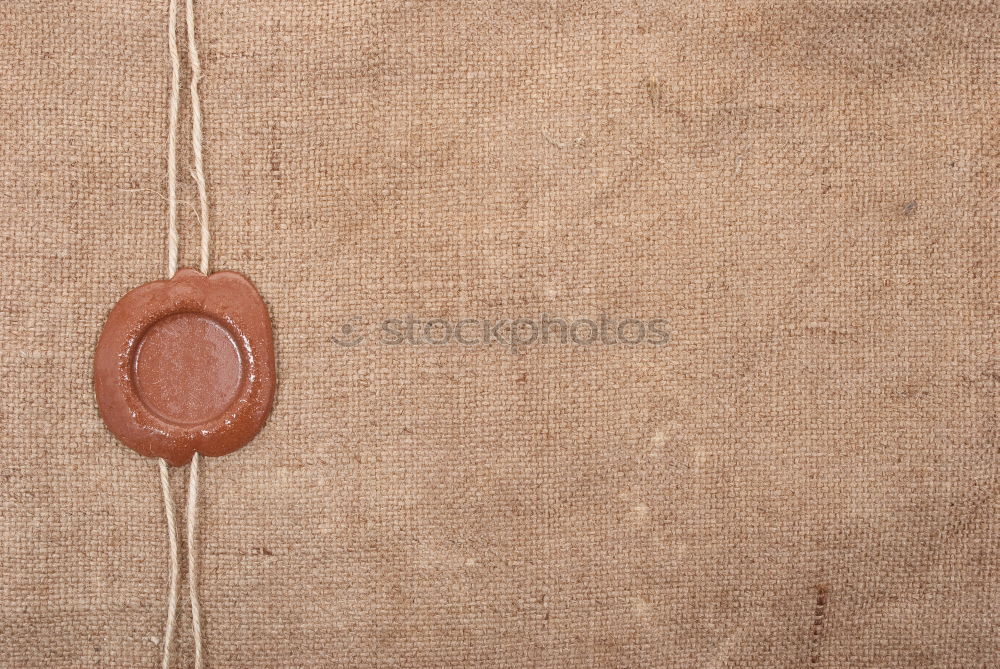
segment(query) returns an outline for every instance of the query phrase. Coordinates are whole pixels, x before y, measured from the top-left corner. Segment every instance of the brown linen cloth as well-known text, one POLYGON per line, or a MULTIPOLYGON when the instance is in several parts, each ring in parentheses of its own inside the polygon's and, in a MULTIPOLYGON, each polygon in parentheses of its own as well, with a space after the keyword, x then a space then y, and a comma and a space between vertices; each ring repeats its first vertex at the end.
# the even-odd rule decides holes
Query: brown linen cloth
MULTIPOLYGON (((999 654, 995 293, 999 147, 1000 3, 969 1, 731 1, 371 2, 196 0, 214 268, 246 272, 269 303, 277 342, 280 387, 271 421, 250 447, 201 467, 200 580, 208 667, 994 667, 999 654), (353 317, 360 327, 388 318, 532 318, 544 313, 557 318, 670 318, 668 345, 389 346, 370 337, 353 348, 331 340, 353 317)), ((0 667, 158 667, 166 601, 168 547, 156 466, 117 443, 100 422, 91 387, 92 351, 107 311, 129 288, 164 276, 166 260, 167 1, 6 1, 0 11, 0 366, 0 667)), ((182 115, 182 265, 198 264, 187 112, 182 115)), ((189 611, 182 605, 175 665, 191 664, 189 611)), ((179 507, 187 470, 172 473, 179 507)))

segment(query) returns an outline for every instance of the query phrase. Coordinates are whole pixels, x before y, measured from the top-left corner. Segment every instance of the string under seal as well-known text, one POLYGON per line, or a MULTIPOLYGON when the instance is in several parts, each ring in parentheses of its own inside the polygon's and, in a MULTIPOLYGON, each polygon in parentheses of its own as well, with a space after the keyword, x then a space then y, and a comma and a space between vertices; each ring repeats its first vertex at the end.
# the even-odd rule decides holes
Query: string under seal
MULTIPOLYGON (((173 277, 177 270, 179 241, 177 219, 177 145, 180 98, 180 60, 177 41, 178 0, 169 0, 168 45, 171 64, 171 78, 168 139, 168 276, 173 277)), ((185 14, 188 55, 191 73, 190 81, 192 154, 194 163, 193 176, 197 186, 199 201, 199 219, 201 232, 200 261, 201 273, 207 275, 209 268, 209 231, 207 194, 202 153, 202 116, 198 89, 201 73, 195 34, 193 0, 185 0, 185 14)), ((196 532, 199 465, 200 454, 194 452, 189 467, 187 510, 187 565, 194 645, 194 669, 203 669, 203 653, 200 604, 198 597, 196 532)), ((178 544, 173 503, 169 487, 168 465, 165 459, 159 458, 159 466, 168 531, 170 577, 169 582, 167 617, 162 645, 162 669, 169 669, 171 647, 176 621, 179 573, 178 544)))
POLYGON ((157 459, 167 525, 169 580, 161 668, 170 669, 172 645, 176 629, 181 564, 176 513, 170 485, 170 467, 189 465, 186 510, 187 571, 191 609, 195 669, 202 669, 204 662, 202 616, 198 593, 198 562, 197 537, 199 470, 201 456, 221 457, 247 445, 264 426, 271 411, 277 382, 273 333, 267 306, 254 284, 240 272, 225 270, 209 273, 209 213, 202 148, 202 116, 198 88, 202 71, 196 45, 193 0, 184 0, 190 73, 192 176, 197 187, 199 206, 196 213, 201 228, 200 270, 179 267, 177 156, 181 84, 181 62, 177 41, 179 0, 169 0, 168 49, 171 68, 167 149, 167 279, 149 282, 131 289, 111 308, 94 353, 94 390, 100 416, 118 440, 141 455, 157 459))

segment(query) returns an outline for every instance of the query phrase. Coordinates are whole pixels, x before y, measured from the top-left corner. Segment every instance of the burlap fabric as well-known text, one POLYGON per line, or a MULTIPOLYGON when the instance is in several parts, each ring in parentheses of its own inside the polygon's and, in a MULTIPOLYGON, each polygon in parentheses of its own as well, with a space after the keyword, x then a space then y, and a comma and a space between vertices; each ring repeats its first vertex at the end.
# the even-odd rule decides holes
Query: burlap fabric
MULTIPOLYGON (((999 655, 995 302, 1000 4, 993 2, 667 2, 366 2, 197 0, 208 182, 213 214, 212 267, 246 272, 268 301, 276 332, 280 385, 272 420, 249 448, 202 466, 201 582, 208 667, 993 667, 999 655), (345 348, 332 339, 350 319, 531 317, 544 313, 559 317, 669 317, 668 345, 392 346, 369 340, 345 348)), ((0 667, 153 667, 159 662, 166 594, 166 531, 155 464, 118 445, 99 420, 91 388, 91 355, 105 315, 127 289, 165 275, 167 96, 166 1, 15 2, 0 8, 0 263, 0 667)), ((187 150, 182 165, 182 264, 198 264, 187 150)), ((175 666, 190 666, 190 628, 184 608, 175 666)), ((184 471, 174 472, 175 496, 182 498, 184 471)))

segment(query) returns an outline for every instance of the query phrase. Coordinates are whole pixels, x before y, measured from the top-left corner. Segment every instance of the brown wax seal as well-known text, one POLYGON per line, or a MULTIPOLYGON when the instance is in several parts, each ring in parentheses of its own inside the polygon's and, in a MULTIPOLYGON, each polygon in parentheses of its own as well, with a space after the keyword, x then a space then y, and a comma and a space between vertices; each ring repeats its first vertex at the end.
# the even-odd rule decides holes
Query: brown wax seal
POLYGON ((97 344, 94 365, 94 384, 100 414, 112 433, 122 442, 142 455, 163 458, 173 465, 189 463, 195 452, 216 457, 235 451, 249 442, 264 425, 272 405, 276 382, 272 330, 266 306, 253 284, 238 272, 224 271, 206 276, 193 269, 181 269, 171 279, 147 283, 128 292, 112 309, 97 344))

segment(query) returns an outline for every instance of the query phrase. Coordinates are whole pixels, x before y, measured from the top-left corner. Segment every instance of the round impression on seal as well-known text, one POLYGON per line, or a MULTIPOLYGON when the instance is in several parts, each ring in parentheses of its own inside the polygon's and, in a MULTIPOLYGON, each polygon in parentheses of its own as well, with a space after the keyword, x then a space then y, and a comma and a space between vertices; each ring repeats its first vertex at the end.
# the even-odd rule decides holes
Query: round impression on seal
POLYGON ((237 339, 223 323, 204 313, 182 312, 168 315, 149 326, 134 346, 130 367, 132 384, 137 397, 148 410, 166 423, 182 426, 197 426, 211 421, 224 414, 238 397, 244 384, 244 356, 237 339))

